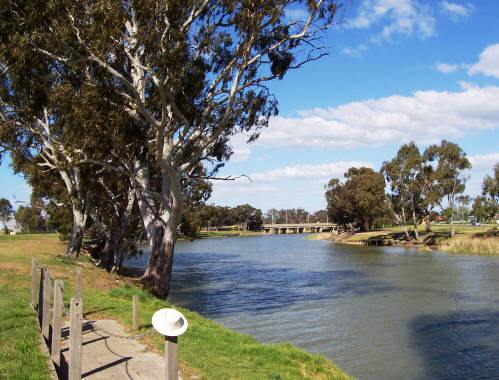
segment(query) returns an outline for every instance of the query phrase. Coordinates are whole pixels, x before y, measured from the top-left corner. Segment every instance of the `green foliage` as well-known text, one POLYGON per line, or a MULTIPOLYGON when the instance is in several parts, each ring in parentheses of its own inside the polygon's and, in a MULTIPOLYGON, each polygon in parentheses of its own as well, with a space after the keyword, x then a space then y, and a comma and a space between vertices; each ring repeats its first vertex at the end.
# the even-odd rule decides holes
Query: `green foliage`
POLYGON ((437 203, 441 205, 442 209, 442 200, 446 198, 449 207, 454 207, 456 196, 464 192, 466 179, 463 175, 463 171, 471 168, 471 164, 466 156, 466 153, 456 144, 443 140, 440 145, 432 145, 427 148, 423 155, 423 159, 427 164, 425 173, 427 182, 429 183, 430 191, 433 192, 437 203))
POLYGON ((275 223, 279 224, 288 223, 304 223, 309 221, 312 222, 320 221, 316 218, 322 216, 324 220, 322 221, 326 222, 327 217, 323 214, 319 214, 315 215, 308 212, 304 208, 299 208, 281 209, 279 210, 272 208, 265 213, 265 223, 275 223))
POLYGON ((9 200, 5 199, 6 198, 1 198, 0 201, 0 220, 3 224, 5 233, 9 233, 8 229, 7 224, 13 214, 13 208, 9 200))
POLYGON ((496 215, 499 211, 499 204, 497 200, 493 199, 483 196, 477 196, 474 200, 472 207, 472 214, 480 221, 484 222, 489 221, 493 221, 496 215))
POLYGON ((413 226, 417 226, 425 213, 424 190, 424 183, 421 171, 422 165, 422 159, 418 147, 412 142, 402 146, 398 151, 396 157, 389 161, 383 163, 381 171, 390 185, 390 193, 387 197, 389 207, 392 215, 395 222, 403 227, 407 236, 408 234, 406 225, 409 218, 411 218, 413 226))
POLYGON ((26 206, 20 206, 15 213, 15 217, 16 221, 21 227, 23 233, 27 233, 40 232, 45 231, 45 220, 41 214, 40 209, 36 207, 26 206))
POLYGON ((359 227, 363 230, 368 231, 372 229, 377 218, 382 217, 386 211, 385 206, 385 183, 383 175, 374 171, 370 168, 360 167, 362 168, 350 168, 345 175, 345 182, 341 183, 339 179, 332 179, 329 183, 326 189, 326 198, 328 206, 328 211, 332 221, 344 225, 352 223, 359 227))
POLYGON ((483 185, 482 184, 483 195, 488 197, 494 200, 499 200, 499 163, 497 163, 494 167, 494 176, 492 177, 488 175, 484 178, 483 185))
POLYGON ((47 209, 48 218, 47 221, 47 226, 50 230, 58 232, 60 239, 64 241, 69 239, 71 234, 73 221, 72 212, 70 208, 66 206, 61 207, 53 206, 49 206, 47 209))
POLYGON ((259 229, 262 223, 262 213, 260 209, 257 209, 248 204, 244 204, 234 207, 207 205, 203 205, 198 208, 196 212, 200 219, 200 226, 204 228, 211 228, 227 226, 236 226, 240 229, 254 231, 259 229))

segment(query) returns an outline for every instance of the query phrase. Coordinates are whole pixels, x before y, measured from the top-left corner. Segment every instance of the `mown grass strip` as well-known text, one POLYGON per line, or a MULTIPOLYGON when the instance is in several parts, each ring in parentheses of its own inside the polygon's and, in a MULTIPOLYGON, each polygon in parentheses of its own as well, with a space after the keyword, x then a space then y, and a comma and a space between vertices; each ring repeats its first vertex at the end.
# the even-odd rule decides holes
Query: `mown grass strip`
POLYGON ((40 338, 38 324, 34 312, 28 304, 30 297, 30 289, 26 285, 24 276, 2 271, 0 279, 0 378, 9 379, 50 379, 47 359, 40 349, 40 338))
MULTIPOLYGON (((74 294, 76 266, 83 267, 83 285, 84 311, 88 318, 111 318, 119 321, 131 330, 132 322, 132 295, 138 295, 140 299, 140 333, 149 333, 144 339, 145 344, 161 353, 163 349, 163 338, 153 331, 150 322, 153 312, 169 304, 153 297, 135 285, 133 279, 114 277, 95 267, 85 258, 78 260, 69 260, 59 255, 65 249, 55 235, 43 235, 37 241, 32 235, 23 240, 20 235, 12 239, 0 239, 0 283, 2 287, 0 318, 11 335, 0 335, 1 354, 0 359, 0 378, 5 373, 13 375, 6 378, 46 379, 48 372, 44 356, 39 351, 38 329, 33 311, 29 310, 31 258, 37 259, 40 263, 48 266, 53 277, 65 280, 64 298, 66 310, 69 310, 69 300, 74 294), (4 311, 3 303, 9 303, 8 312, 4 311), (23 376, 15 377, 22 366, 23 376), (12 341, 20 340, 19 344, 3 344, 12 341)), ((177 308, 187 316, 190 328, 180 339, 179 356, 184 379, 195 378, 200 379, 349 379, 346 374, 322 356, 309 354, 289 344, 262 344, 250 336, 235 332, 188 310, 177 308)))

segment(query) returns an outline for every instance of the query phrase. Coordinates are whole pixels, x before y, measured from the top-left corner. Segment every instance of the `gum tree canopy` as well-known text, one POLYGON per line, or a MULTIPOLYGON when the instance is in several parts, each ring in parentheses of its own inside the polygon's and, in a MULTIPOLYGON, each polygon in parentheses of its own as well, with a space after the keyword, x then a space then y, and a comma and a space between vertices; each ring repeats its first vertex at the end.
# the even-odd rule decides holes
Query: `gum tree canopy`
POLYGON ((85 163, 102 165, 127 175, 133 185, 151 252, 148 266, 142 278, 143 283, 159 296, 166 297, 169 291, 175 235, 182 216, 182 188, 184 181, 200 172, 195 170, 201 162, 210 169, 206 175, 211 176, 232 153, 228 143, 233 134, 245 132, 250 140, 257 138, 260 129, 267 126, 269 118, 277 113, 277 103, 267 87, 269 81, 283 78, 286 73, 326 54, 321 42, 325 30, 331 26, 338 6, 334 0, 234 0, 92 1, 60 0, 56 1, 9 1, 2 19, 15 29, 19 24, 28 29, 23 34, 23 43, 45 59, 55 62, 60 71, 66 75, 83 73, 87 84, 108 87, 109 97, 103 92, 102 102, 108 101, 121 108, 134 121, 137 134, 143 137, 133 165, 117 156, 95 157, 81 148, 85 163), (299 20, 292 18, 291 14, 300 14, 299 20))

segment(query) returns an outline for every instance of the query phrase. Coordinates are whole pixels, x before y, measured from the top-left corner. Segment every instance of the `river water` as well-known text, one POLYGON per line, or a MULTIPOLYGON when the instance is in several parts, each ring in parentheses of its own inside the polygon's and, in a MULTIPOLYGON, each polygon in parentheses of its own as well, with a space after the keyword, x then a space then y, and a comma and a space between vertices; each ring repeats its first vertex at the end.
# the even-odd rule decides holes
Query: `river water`
MULTIPOLYGON (((396 247, 363 247, 338 245, 325 241, 310 241, 303 235, 272 235, 258 237, 210 239, 178 243, 176 247, 172 288, 169 300, 177 305, 184 306, 235 330, 252 335, 262 342, 290 342, 310 352, 322 353, 350 374, 361 379, 499 379, 499 257, 479 257, 419 252, 415 250, 396 247)), ((144 256, 126 262, 128 266, 143 266, 148 257, 144 256)))

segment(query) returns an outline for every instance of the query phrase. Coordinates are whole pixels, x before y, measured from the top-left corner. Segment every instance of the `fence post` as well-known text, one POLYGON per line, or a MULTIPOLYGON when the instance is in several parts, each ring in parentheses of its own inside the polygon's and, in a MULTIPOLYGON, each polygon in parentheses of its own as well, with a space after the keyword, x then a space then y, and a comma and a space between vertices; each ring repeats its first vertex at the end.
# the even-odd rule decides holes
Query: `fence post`
POLYGON ((77 268, 76 273, 76 288, 75 297, 78 298, 82 298, 82 275, 81 268, 77 268))
POLYGON ((41 328, 42 327, 43 311, 43 300, 45 269, 46 268, 40 268, 40 275, 38 293, 38 316, 40 327, 41 328))
POLYGON ((37 303, 37 276, 37 267, 36 262, 33 258, 32 261, 32 284, 31 299, 31 303, 32 307, 36 310, 38 306, 37 303))
POLYGON ((61 338, 62 319, 63 309, 63 280, 55 280, 54 287, 54 296, 53 317, 52 334, 51 351, 51 355, 52 361, 56 364, 56 368, 59 369, 60 367, 61 338))
POLYGON ((165 336, 165 345, 166 367, 166 380, 178 380, 178 364, 177 366, 178 360, 177 355, 178 341, 178 337, 173 337, 165 336))
POLYGON ((49 336, 50 316, 51 280, 47 269, 44 267, 44 275, 43 298, 43 306, 42 329, 42 334, 47 340, 49 336))
POLYGON ((83 310, 83 302, 81 298, 75 298, 77 297, 71 299, 70 314, 70 332, 69 355, 69 380, 80 380, 81 378, 82 343, 82 332, 83 310))
POLYGON ((137 295, 133 295, 132 301, 133 299, 132 306, 132 328, 135 332, 136 331, 139 329, 139 315, 138 310, 139 304, 139 299, 137 295))

